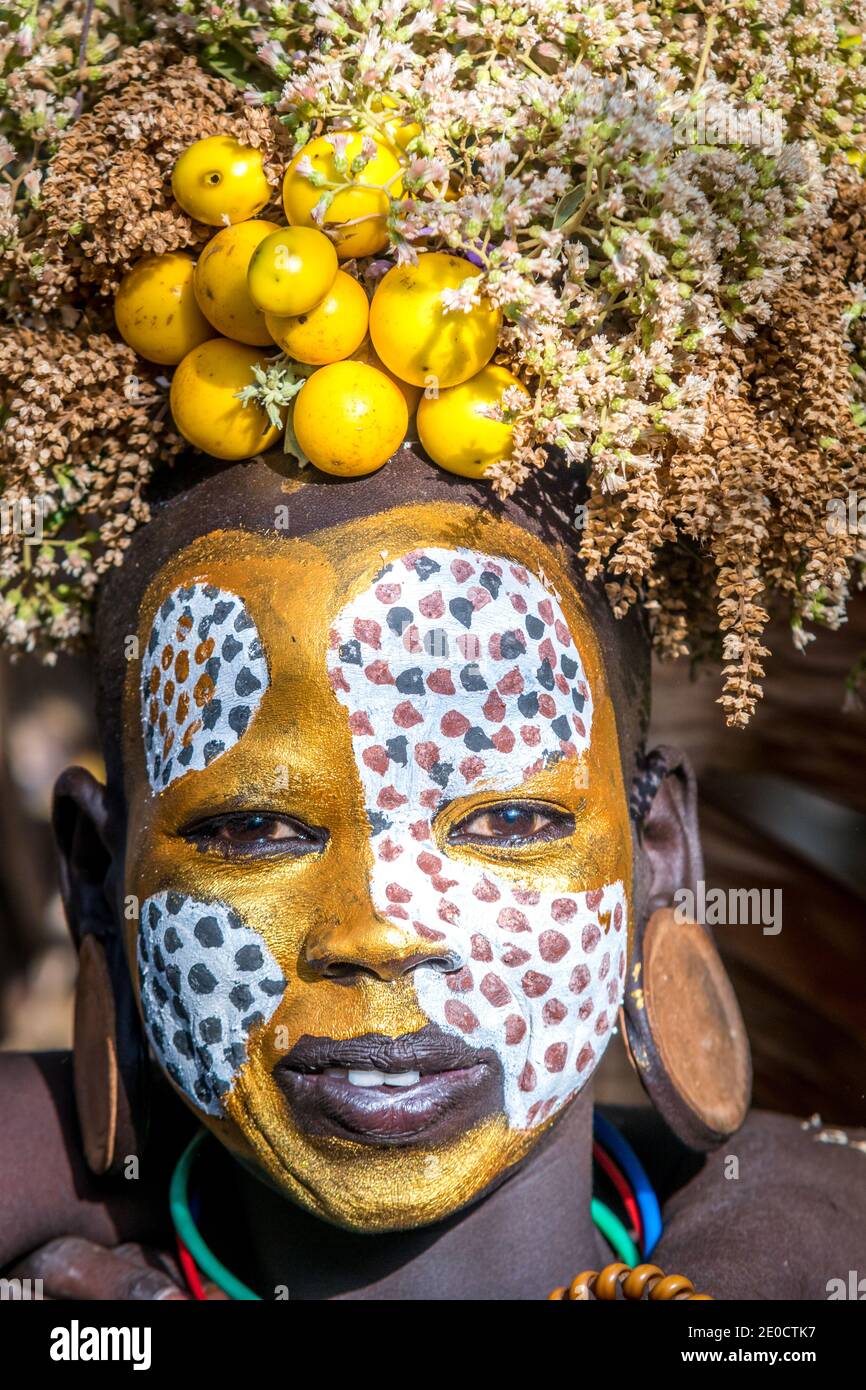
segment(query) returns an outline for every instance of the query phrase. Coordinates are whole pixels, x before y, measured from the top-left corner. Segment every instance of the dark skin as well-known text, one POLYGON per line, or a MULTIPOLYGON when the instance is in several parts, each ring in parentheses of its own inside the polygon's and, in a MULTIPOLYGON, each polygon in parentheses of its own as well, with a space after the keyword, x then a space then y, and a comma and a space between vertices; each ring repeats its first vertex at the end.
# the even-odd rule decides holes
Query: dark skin
MULTIPOLYGON (((224 1218, 208 1233, 221 1254, 266 1297, 276 1284, 287 1284, 294 1299, 539 1298, 583 1268, 599 1268, 613 1256, 579 1220, 588 1198, 587 1093, 520 1171, 478 1205, 433 1229, 366 1239, 324 1226, 276 1197, 236 1167, 231 1174, 233 1222, 224 1218)), ((861 1267, 866 1240, 865 1155, 849 1147, 820 1143, 794 1119, 753 1111, 740 1133, 708 1158, 688 1152, 649 1109, 607 1112, 638 1151, 664 1204, 665 1231, 652 1257, 667 1272, 685 1272, 699 1289, 719 1298, 825 1300, 828 1282, 861 1267), (731 1156, 739 1158, 739 1180, 728 1177, 731 1156)), ((170 1259, 153 1253, 170 1251, 166 1195, 169 1172, 183 1141, 173 1100, 164 1095, 167 1147, 149 1149, 139 1183, 107 1182, 89 1176, 77 1140, 67 1054, 0 1057, 0 1090, 9 1120, 0 1137, 0 1157, 4 1174, 0 1254, 6 1272, 44 1280, 46 1297, 133 1300, 182 1297, 170 1259)), ((223 1168, 215 1161, 207 1176, 217 1183, 231 1161, 223 1168)))
MULTIPOLYGON (((592 1184, 590 1086, 523 1164, 470 1207, 427 1229, 373 1237, 338 1230, 295 1208, 212 1146, 202 1170, 202 1230, 226 1263, 267 1297, 284 1284, 295 1299, 540 1298, 584 1268, 598 1268, 613 1257, 588 1220, 592 1184), (215 1212, 208 1189, 233 1196, 215 1212)), ((715 1297, 825 1298, 827 1281, 857 1267, 866 1243, 866 1156, 853 1148, 820 1144, 793 1119, 753 1114, 738 1135, 707 1159, 690 1154, 649 1111, 614 1116, 636 1145, 665 1202, 667 1229, 653 1256, 666 1272, 682 1272, 715 1297), (740 1158, 737 1178, 726 1163, 732 1154, 740 1158)), ((182 1296, 168 1251, 173 1243, 166 1219, 167 1177, 195 1121, 164 1084, 155 1089, 149 1139, 137 1182, 89 1176, 77 1131, 68 1056, 45 1057, 0 1056, 0 1092, 5 1120, 0 1135, 0 1266, 44 1280, 47 1296, 140 1299, 182 1296)), ((122 570, 106 587, 97 629, 100 714, 109 779, 106 789, 80 768, 64 774, 58 787, 58 825, 67 913, 76 939, 95 922, 111 933, 120 921, 125 831, 118 693, 124 670, 123 637, 131 631, 145 584, 166 559, 197 536, 236 526, 273 534, 278 507, 288 506, 288 533, 297 535, 404 501, 442 499, 491 506, 556 545, 569 539, 551 520, 550 501, 528 491, 520 505, 493 503, 490 494, 401 453, 380 475, 349 484, 322 481, 285 492, 280 474, 259 464, 224 470, 170 502, 136 538, 122 570)), ((701 874, 695 809, 680 780, 670 775, 661 783, 641 825, 635 825, 637 906, 644 918, 701 874)), ((646 718, 647 646, 639 617, 616 625, 599 590, 582 585, 605 651, 616 702, 627 785, 646 718)), ((568 516, 576 498, 559 494, 555 505, 568 516)), ((118 998, 130 983, 117 976, 118 998)))

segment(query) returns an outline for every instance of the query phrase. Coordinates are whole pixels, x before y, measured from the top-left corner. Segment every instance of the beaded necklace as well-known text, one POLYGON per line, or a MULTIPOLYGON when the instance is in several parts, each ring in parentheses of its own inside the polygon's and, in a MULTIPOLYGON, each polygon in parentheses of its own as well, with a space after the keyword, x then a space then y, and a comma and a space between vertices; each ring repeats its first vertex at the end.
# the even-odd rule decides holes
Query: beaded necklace
MULTIPOLYGON (((640 1161, 629 1144, 612 1124, 596 1111, 594 1118, 593 1158, 617 1192, 630 1226, 630 1231, 609 1205, 594 1196, 591 1202, 591 1219, 619 1259, 599 1272, 583 1271, 566 1287, 556 1289, 548 1296, 552 1300, 584 1300, 592 1294, 599 1299, 615 1299, 618 1287, 627 1299, 641 1299, 645 1294, 651 1299, 703 1299, 708 1296, 696 1294, 690 1281, 679 1275, 665 1276, 657 1266, 640 1262, 649 1256, 663 1229, 659 1202, 640 1161)), ((193 1300, 206 1301, 208 1296, 201 1279, 202 1273, 234 1301, 263 1301, 219 1260, 200 1234, 190 1203, 190 1181, 193 1165, 209 1132, 201 1129, 188 1144, 177 1163, 170 1185, 170 1206, 181 1266, 193 1300)))

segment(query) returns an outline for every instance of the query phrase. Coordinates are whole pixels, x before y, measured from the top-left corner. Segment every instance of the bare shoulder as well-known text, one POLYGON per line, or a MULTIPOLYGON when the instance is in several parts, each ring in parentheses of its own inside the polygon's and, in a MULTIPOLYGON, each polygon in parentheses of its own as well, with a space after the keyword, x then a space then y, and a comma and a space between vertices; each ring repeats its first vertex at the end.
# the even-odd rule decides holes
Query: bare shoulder
POLYGON ((866 1130, 840 1127, 818 1127, 789 1116, 753 1110, 739 1133, 706 1159, 699 1168, 665 1203, 665 1232, 652 1257, 667 1271, 686 1273, 701 1290, 719 1298, 821 1300, 842 1296, 863 1277, 866 1294, 866 1130))
POLYGON ((78 1235, 109 1246, 121 1240, 147 1239, 157 1233, 165 1203, 167 1177, 158 1155, 144 1165, 139 1182, 104 1181, 91 1176, 83 1158, 75 1110, 71 1053, 0 1053, 0 1210, 0 1270, 41 1244, 60 1235, 78 1235))

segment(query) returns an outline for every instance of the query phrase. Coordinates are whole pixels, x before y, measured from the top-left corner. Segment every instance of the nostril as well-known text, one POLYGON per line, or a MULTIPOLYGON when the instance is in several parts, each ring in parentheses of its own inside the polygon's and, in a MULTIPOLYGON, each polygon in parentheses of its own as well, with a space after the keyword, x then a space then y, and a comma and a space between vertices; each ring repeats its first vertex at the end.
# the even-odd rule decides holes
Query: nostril
POLYGON ((409 974, 419 969, 431 969, 444 974, 450 974, 461 970, 465 962, 457 952, 448 952, 438 955, 425 950, 416 952, 406 956, 399 962, 399 974, 409 974))
POLYGON ((457 973, 463 968, 464 962, 460 956, 455 954, 438 957, 425 957, 416 963, 425 965, 443 973, 457 973))
POLYGON ((352 961, 331 961, 314 967, 322 977, 333 981, 350 982, 361 976, 372 978, 379 978, 379 972, 372 968, 352 961))

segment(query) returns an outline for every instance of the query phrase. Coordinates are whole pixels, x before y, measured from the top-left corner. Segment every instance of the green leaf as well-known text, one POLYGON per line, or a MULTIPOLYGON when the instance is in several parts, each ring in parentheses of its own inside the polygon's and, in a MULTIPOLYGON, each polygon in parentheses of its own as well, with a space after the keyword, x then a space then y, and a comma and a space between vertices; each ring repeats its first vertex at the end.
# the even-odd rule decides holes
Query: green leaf
POLYGON ((212 45, 205 50, 205 60, 208 67, 240 89, 244 89, 256 86, 253 65, 236 49, 222 45, 212 45))
POLYGON ((553 229, 557 230, 568 221, 580 205, 584 195, 584 189, 575 187, 561 197, 554 210, 552 222, 553 229))
POLYGON ((310 460, 299 444, 293 425, 294 402, 287 413, 284 441, 284 452, 294 456, 299 466, 304 467, 309 464, 310 460))

